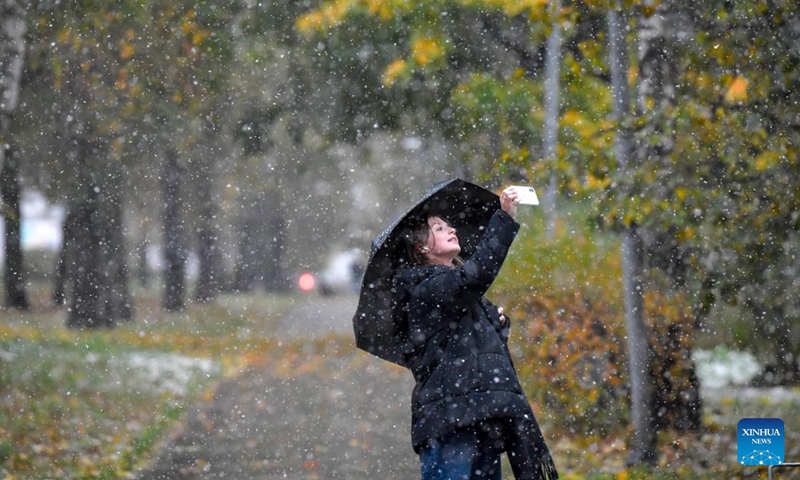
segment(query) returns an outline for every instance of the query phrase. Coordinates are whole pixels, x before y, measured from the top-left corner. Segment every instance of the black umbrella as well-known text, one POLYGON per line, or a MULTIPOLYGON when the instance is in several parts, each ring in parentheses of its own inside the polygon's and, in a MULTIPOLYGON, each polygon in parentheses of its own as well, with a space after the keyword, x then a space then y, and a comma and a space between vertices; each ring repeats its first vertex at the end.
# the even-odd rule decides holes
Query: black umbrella
POLYGON ((455 227, 461 248, 461 256, 465 258, 472 254, 493 214, 500 206, 499 196, 490 191, 460 179, 453 179, 435 184, 411 209, 374 239, 362 282, 358 306, 353 321, 357 347, 388 361, 404 366, 403 351, 403 329, 397 327, 391 307, 391 290, 393 273, 407 261, 402 236, 408 228, 433 215, 443 217, 455 227))

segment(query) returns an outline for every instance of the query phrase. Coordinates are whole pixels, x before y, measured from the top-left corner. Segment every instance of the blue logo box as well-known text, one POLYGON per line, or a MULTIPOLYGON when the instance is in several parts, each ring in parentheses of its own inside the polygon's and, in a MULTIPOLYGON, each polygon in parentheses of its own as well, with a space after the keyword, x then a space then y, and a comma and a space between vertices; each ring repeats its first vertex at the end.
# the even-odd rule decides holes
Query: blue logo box
POLYGON ((738 423, 737 429, 738 447, 738 460, 741 465, 750 466, 761 466, 780 465, 784 460, 785 449, 784 436, 784 422, 777 418, 743 418, 738 423))

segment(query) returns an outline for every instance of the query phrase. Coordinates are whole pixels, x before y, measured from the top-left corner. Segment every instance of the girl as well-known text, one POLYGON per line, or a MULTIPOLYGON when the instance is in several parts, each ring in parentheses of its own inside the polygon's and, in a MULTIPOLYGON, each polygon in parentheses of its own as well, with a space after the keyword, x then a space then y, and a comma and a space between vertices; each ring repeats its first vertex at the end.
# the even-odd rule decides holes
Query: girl
POLYGON ((518 196, 514 189, 506 189, 500 197, 501 208, 494 213, 473 255, 465 262, 458 257, 461 250, 455 230, 443 217, 429 216, 404 233, 408 265, 397 270, 392 280, 393 291, 392 306, 395 315, 407 326, 408 347, 405 361, 417 382, 412 395, 412 444, 421 459, 422 480, 501 479, 500 454, 506 451, 516 479, 556 479, 558 475, 532 411, 518 380, 507 345, 510 320, 484 297, 499 271, 519 227, 515 219, 518 196))

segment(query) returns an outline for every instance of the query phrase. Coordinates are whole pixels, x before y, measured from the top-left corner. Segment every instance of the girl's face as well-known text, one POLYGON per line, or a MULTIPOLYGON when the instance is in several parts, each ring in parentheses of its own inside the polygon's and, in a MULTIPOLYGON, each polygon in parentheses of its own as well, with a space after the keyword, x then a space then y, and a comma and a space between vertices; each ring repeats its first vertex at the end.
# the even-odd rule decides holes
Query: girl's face
POLYGON ((430 263, 451 266, 461 250, 455 229, 449 225, 446 221, 439 217, 432 217, 427 220, 430 232, 424 246, 428 250, 422 249, 430 263))

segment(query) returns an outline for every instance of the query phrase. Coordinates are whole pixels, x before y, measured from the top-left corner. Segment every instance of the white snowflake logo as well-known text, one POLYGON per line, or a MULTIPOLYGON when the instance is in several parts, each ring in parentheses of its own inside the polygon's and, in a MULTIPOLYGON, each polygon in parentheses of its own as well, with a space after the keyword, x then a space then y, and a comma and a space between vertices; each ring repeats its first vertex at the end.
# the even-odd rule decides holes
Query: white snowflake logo
POLYGON ((778 465, 782 463, 782 459, 780 456, 776 455, 769 451, 753 451, 742 457, 741 462, 742 465, 753 466, 761 466, 778 465))

